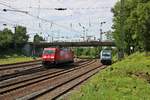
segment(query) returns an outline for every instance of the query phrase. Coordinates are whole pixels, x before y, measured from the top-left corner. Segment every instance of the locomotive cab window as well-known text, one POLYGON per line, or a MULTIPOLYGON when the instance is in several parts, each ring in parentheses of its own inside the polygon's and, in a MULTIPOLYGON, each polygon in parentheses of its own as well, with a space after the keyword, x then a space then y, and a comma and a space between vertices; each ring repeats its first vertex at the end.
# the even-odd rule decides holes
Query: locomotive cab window
POLYGON ((105 53, 103 53, 102 56, 111 56, 111 54, 105 53))
POLYGON ((45 50, 44 49, 43 54, 54 54, 56 52, 53 50, 45 50))

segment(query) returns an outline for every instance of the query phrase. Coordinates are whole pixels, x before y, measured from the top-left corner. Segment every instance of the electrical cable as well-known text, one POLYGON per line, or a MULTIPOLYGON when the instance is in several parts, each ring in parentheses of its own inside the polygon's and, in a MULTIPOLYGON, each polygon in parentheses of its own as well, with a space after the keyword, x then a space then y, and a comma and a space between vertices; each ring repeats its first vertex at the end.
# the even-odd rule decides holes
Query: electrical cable
MULTIPOLYGON (((13 21, 3 17, 4 17, 0 16, 1 18, 8 20, 8 21, 0 21, 5 23, 14 27, 14 26, 19 26, 20 25, 20 26, 25 26, 27 28, 31 30, 39 31, 39 29, 36 29, 36 28, 30 28, 30 27, 27 27, 27 25, 24 24, 24 23, 16 24, 18 22, 13 21), (8 21, 9 21, 9 22, 8 21), (14 24, 15 23, 15 24, 14 24)), ((46 31, 45 29, 44 31, 46 31)))
MULTIPOLYGON (((43 21, 46 22, 52 23, 53 22, 53 23, 54 24, 67 30, 72 31, 79 33, 80 33, 80 32, 74 29, 71 29, 62 25, 60 25, 56 23, 54 23, 53 21, 49 20, 36 16, 33 15, 29 13, 23 13, 25 14, 35 18, 43 21)), ((14 10, 18 10, 19 11, 18 9, 12 7, 0 2, 0 4, 10 8, 14 10)))
MULTIPOLYGON (((27 15, 37 19, 43 21, 43 22, 47 22, 47 23, 53 23, 54 25, 58 26, 64 29, 65 29, 70 31, 73 31, 77 33, 82 33, 82 32, 76 30, 71 28, 71 29, 63 25, 60 25, 60 24, 55 23, 52 20, 45 19, 38 16, 35 16, 32 14, 28 12, 28 13, 23 13, 27 15)), ((20 11, 19 10, 13 7, 8 5, 0 2, 1 5, 11 8, 12 9, 20 11)), ((90 9, 90 8, 76 8, 76 9, 73 8, 68 8, 68 9, 77 10, 77 9, 80 10, 81 9, 82 10, 90 9)), ((100 8, 91 8, 91 9, 100 9, 100 8)), ((107 8, 107 7, 104 7, 107 8)), ((42 9, 42 8, 39 8, 42 9)), ((51 9, 51 8, 50 8, 51 9)), ((102 9, 102 8, 101 9, 102 9)), ((103 9, 104 9, 104 8, 103 9)))

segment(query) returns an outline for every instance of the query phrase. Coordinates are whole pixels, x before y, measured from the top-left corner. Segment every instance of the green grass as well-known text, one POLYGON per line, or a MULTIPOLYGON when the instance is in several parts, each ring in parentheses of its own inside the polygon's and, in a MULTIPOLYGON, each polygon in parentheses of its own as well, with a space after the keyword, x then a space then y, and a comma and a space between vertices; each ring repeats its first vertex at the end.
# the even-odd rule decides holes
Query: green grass
POLYGON ((10 53, 12 54, 7 54, 0 56, 0 65, 3 64, 10 64, 19 62, 23 62, 35 60, 31 57, 26 57, 26 56, 14 53, 15 54, 10 53))
MULTIPOLYGON (((6 51, 1 51, 0 54, 0 65, 3 64, 10 64, 19 62, 23 62, 35 60, 31 57, 24 56, 24 55, 21 51, 17 50, 14 50, 10 49, 6 51)), ((39 59, 38 57, 37 59, 39 59)))
POLYGON ((144 53, 136 53, 128 57, 124 60, 116 63, 111 66, 110 66, 91 78, 84 86, 82 86, 80 90, 75 92, 68 97, 69 100, 150 100, 150 57, 146 57, 145 58, 144 53))
POLYGON ((0 65, 3 64, 10 64, 19 62, 32 61, 34 59, 32 57, 18 56, 14 57, 10 57, 4 58, 0 58, 0 65))

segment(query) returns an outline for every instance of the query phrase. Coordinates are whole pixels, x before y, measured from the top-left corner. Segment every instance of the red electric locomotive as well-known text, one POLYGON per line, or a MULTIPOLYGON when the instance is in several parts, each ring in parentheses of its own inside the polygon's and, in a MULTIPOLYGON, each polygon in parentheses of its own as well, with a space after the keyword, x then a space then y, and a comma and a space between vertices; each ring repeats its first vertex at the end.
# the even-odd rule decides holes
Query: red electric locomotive
POLYGON ((51 48, 44 48, 42 56, 42 64, 45 65, 50 64, 54 64, 69 63, 73 63, 74 61, 74 55, 71 49, 66 48, 62 48, 54 47, 55 48, 49 47, 51 48))

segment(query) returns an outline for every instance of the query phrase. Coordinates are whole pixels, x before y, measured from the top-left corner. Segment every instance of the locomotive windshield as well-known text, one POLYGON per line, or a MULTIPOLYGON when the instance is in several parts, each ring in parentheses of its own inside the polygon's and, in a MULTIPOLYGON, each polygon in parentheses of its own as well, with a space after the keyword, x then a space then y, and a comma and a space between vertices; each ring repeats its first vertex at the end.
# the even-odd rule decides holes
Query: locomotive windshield
POLYGON ((53 50, 45 50, 44 49, 43 54, 54 54, 56 52, 53 50))
POLYGON ((111 51, 109 50, 102 50, 101 53, 101 57, 99 58, 104 59, 108 58, 111 59, 111 51))
POLYGON ((103 53, 102 56, 110 56, 110 54, 108 53, 103 53))

